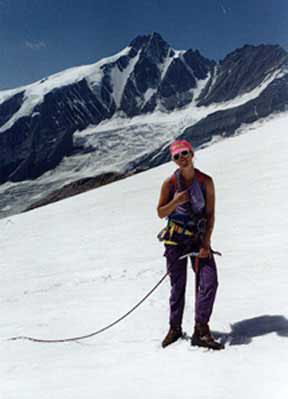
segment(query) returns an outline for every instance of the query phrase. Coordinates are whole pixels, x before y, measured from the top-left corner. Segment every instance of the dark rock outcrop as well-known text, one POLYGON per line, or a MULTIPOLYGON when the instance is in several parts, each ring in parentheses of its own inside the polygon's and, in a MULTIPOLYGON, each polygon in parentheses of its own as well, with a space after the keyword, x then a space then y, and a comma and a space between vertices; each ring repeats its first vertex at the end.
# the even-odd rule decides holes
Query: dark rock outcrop
POLYGON ((66 185, 65 185, 60 189, 52 192, 44 198, 34 203, 25 210, 27 211, 56 202, 75 195, 85 192, 90 190, 116 181, 121 179, 126 176, 116 173, 110 172, 109 173, 105 173, 98 176, 80 179, 66 185))
POLYGON ((0 105, 0 126, 6 125, 4 124, 9 121, 9 120, 20 108, 23 103, 24 92, 23 91, 21 92, 16 94, 5 101, 0 105))
POLYGON ((222 102, 230 100, 238 96, 251 91, 256 88, 268 78, 273 72, 278 70, 287 63, 287 52, 278 45, 262 45, 256 46, 246 45, 226 56, 220 63, 218 67, 216 80, 208 93, 203 92, 199 102, 199 106, 222 102))

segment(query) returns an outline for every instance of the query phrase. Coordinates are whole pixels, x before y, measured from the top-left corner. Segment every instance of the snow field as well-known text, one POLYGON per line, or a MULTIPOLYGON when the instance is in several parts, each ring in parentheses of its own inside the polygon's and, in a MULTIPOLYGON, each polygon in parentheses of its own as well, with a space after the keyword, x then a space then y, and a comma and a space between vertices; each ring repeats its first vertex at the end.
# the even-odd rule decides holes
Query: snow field
MULTIPOLYGON (((103 327, 122 315, 152 288, 165 272, 163 249, 155 237, 164 223, 156 217, 156 208, 161 182, 175 169, 172 163, 80 195, 27 213, 0 220, 2 236, 0 244, 1 258, 0 299, 1 303, 0 350, 1 399, 25 399, 128 398, 187 399, 193 397, 199 399, 286 398, 288 392, 286 373, 288 355, 287 266, 287 242, 286 225, 288 184, 286 176, 287 164, 287 115, 282 115, 263 124, 257 124, 245 134, 219 142, 196 153, 195 166, 213 176, 216 187, 217 201, 216 224, 213 239, 214 248, 223 252, 223 258, 217 258, 220 285, 210 325, 215 334, 226 341, 226 351, 214 352, 191 347, 188 341, 180 341, 163 350, 160 343, 168 327, 168 308, 169 286, 168 280, 134 313, 112 329, 88 340, 64 344, 38 344, 26 341, 6 341, 10 336, 25 335, 49 339, 70 337, 90 333, 103 327)), ((192 271, 188 281, 186 307, 183 326, 188 335, 192 333, 194 286, 192 271)))

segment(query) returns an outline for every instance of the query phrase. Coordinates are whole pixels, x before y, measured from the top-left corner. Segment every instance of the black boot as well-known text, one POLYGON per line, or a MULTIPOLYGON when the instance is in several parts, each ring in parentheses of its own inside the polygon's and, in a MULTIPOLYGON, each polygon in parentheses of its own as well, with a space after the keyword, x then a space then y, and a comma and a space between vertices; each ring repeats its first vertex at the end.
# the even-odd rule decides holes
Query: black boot
POLYGON ((206 324, 196 323, 194 330, 194 332, 191 339, 191 345, 194 346, 204 347, 215 350, 219 350, 224 349, 224 345, 216 341, 215 340, 211 334, 210 331, 208 324, 206 324))
POLYGON ((166 336, 162 342, 162 348, 164 348, 173 343, 183 336, 183 335, 181 327, 173 328, 171 326, 166 336))

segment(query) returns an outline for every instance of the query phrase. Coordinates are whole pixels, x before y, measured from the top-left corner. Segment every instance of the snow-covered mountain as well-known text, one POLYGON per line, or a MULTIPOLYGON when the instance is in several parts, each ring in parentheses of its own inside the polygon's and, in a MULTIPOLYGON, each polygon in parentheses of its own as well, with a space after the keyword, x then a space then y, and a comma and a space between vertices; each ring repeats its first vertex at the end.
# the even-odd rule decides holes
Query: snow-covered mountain
POLYGON ((197 81, 207 80, 214 72, 214 63, 204 58, 196 51, 174 51, 157 33, 148 36, 138 37, 126 48, 114 56, 100 61, 92 65, 73 68, 49 77, 26 87, 0 93, 1 135, 1 146, 6 148, 2 151, 0 181, 18 181, 31 177, 37 177, 44 171, 52 168, 66 155, 73 151, 73 133, 84 129, 91 125, 96 125, 103 120, 109 119, 115 114, 130 118, 137 115, 154 111, 156 108, 165 111, 177 109, 189 103, 196 96, 197 81))
MULTIPOLYGON (((163 350, 160 344, 168 328, 169 281, 167 280, 130 316, 109 330, 88 340, 63 344, 38 344, 27 341, 7 341, 12 336, 25 335, 47 339, 73 337, 93 332, 109 324, 133 307, 160 279, 166 271, 162 245, 155 238, 164 222, 156 216, 156 207, 161 183, 175 168, 172 162, 103 187, 27 213, 0 220, 1 239, 0 280, 1 319, 0 324, 0 372, 1 378, 0 399, 94 399, 145 398, 160 399, 256 399, 287 399, 288 329, 287 284, 287 226, 288 202, 282 199, 288 194, 287 165, 288 140, 287 131, 288 116, 282 115, 263 124, 257 122, 251 125, 249 133, 226 139, 196 152, 196 166, 214 177, 217 198, 215 230, 213 236, 213 246, 224 254, 217 258, 220 284, 210 325, 213 332, 226 343, 226 350, 217 353, 192 347, 184 339, 163 350)), ((183 328, 190 336, 194 323, 194 277, 190 266, 183 328)))
POLYGON ((99 176, 110 171, 120 177, 158 165, 168 160, 167 144, 175 137, 188 137, 198 147, 218 137, 233 135, 243 125, 287 109, 288 93, 287 53, 280 47, 270 45, 246 46, 233 52, 218 63, 204 57, 196 50, 179 51, 171 48, 158 33, 136 37, 124 51, 91 65, 73 68, 45 78, 26 87, 0 92, 0 178, 1 186, 0 211, 2 216, 21 211, 34 202, 66 184, 83 178, 99 176))

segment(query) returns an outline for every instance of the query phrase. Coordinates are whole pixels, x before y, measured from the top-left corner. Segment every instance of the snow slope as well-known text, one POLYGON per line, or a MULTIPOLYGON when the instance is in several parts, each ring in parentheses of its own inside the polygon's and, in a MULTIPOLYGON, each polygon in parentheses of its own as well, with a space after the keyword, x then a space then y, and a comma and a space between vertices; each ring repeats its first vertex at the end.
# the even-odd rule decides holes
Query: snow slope
MULTIPOLYGON (((155 210, 161 181, 175 169, 172 163, 28 213, 0 220, 1 236, 1 269, 0 292, 1 303, 0 342, 0 399, 13 399, 136 398, 174 399, 179 398, 216 399, 269 398, 286 399, 288 391, 286 372, 288 358, 287 251, 286 219, 288 186, 286 173, 288 142, 286 131, 288 115, 282 115, 263 124, 250 125, 249 133, 218 142, 196 153, 195 165, 214 177, 217 193, 217 217, 213 243, 215 249, 223 251, 223 257, 218 259, 220 285, 211 324, 212 330, 226 342, 226 350, 217 353, 191 347, 187 341, 181 341, 163 350, 160 343, 168 328, 168 307, 169 285, 168 280, 134 313, 112 329, 89 340, 64 344, 39 344, 26 341, 8 341, 9 336, 28 335, 41 338, 63 338, 90 333, 108 324, 130 309, 165 273, 163 249, 155 237, 164 222, 157 218, 155 210)), ((183 328, 190 336, 193 324, 193 276, 190 272, 183 328)))

